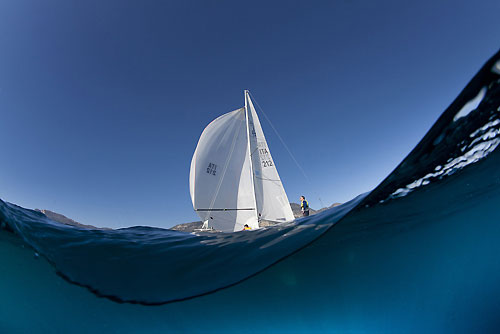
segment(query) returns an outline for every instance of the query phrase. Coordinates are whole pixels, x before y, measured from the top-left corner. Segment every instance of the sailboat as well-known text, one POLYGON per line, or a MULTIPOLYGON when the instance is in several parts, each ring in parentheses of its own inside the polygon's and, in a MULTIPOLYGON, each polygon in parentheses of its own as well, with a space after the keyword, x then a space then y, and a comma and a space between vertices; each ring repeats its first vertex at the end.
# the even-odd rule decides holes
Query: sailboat
POLYGON ((244 107, 222 115, 215 119, 205 128, 200 137, 192 159, 190 171, 190 193, 194 209, 203 222, 202 230, 211 229, 224 232, 233 232, 242 230, 246 224, 252 229, 258 229, 262 220, 274 223, 293 221, 294 217, 285 191, 273 160, 258 117, 249 93, 246 89, 244 93, 244 107))

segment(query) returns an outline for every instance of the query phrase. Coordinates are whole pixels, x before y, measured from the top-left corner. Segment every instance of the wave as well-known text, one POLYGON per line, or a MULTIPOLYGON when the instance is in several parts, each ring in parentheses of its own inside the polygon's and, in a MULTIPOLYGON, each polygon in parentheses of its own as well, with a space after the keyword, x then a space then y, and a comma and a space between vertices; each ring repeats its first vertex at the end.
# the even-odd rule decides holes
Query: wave
MULTIPOLYGON (((26 259, 26 249, 18 250, 24 245, 43 258, 72 286, 79 285, 108 300, 114 301, 111 306, 100 299, 91 300, 72 291, 76 304, 83 300, 98 308, 105 305, 114 321, 122 320, 121 331, 131 322, 118 317, 120 313, 131 314, 133 310, 157 324, 151 330, 223 332, 242 331, 241 323, 251 318, 253 322, 248 331, 284 332, 337 331, 391 331, 490 330, 496 327, 500 290, 496 287, 500 274, 498 255, 500 180, 498 145, 500 141, 500 51, 482 68, 401 164, 371 193, 362 195, 343 205, 292 223, 249 232, 192 235, 181 232, 147 227, 138 227, 115 230, 91 230, 61 225, 41 214, 0 200, 0 220, 5 228, 0 233, 0 254, 15 253, 19 256, 4 259, 8 273, 19 278, 20 270, 8 263, 24 263, 34 275, 47 276, 47 267, 42 271, 26 259), (155 308, 119 304, 114 302, 147 305, 170 304, 155 308), (158 320, 167 309, 170 313, 166 322, 158 320), (195 313, 204 318, 203 325, 193 320, 195 313), (204 295, 190 301, 171 303, 204 295)), ((3 274, 0 289, 20 292, 27 287, 16 282, 3 283, 9 278, 3 274)), ((0 318, 0 328, 18 328, 4 318, 0 318)), ((69 311, 57 309, 71 319, 83 320, 69 311)), ((51 286, 56 281, 55 277, 38 286, 51 286)), ((39 299, 29 297, 35 305, 46 305, 39 299)), ((11 305, 19 305, 19 299, 12 297, 11 305)), ((82 328, 104 330, 96 325, 82 328)), ((59 321, 59 328, 67 328, 59 321)))
POLYGON ((343 216, 364 197, 360 197, 326 214, 319 214, 310 219, 257 230, 232 233, 203 233, 196 235, 177 231, 143 226, 113 230, 98 230, 81 228, 65 225, 52 221, 39 212, 22 208, 9 203, 0 202, 0 212, 4 221, 30 246, 39 254, 43 256, 57 269, 58 273, 69 281, 89 288, 94 293, 117 301, 146 304, 159 304, 181 300, 208 293, 236 283, 262 270, 287 255, 309 243, 343 216))

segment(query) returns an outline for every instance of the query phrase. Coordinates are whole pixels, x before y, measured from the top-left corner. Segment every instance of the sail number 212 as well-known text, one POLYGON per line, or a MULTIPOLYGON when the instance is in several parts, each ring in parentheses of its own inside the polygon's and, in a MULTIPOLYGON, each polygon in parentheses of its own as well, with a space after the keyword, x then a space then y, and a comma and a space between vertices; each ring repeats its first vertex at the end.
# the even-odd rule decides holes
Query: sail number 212
POLYGON ((273 164, 272 160, 263 160, 262 163, 263 167, 268 167, 273 166, 273 164))

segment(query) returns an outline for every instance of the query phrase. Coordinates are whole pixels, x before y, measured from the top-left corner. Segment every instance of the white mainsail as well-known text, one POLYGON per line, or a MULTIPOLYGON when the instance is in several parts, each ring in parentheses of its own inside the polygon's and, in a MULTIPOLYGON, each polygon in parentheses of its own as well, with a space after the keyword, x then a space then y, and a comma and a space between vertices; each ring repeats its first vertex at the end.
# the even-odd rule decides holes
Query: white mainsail
POLYGON ((251 100, 247 91, 245 91, 245 107, 225 114, 212 121, 204 130, 200 138, 191 162, 190 179, 190 192, 194 209, 203 221, 215 229, 225 232, 240 231, 246 223, 253 229, 258 229, 260 219, 280 222, 289 221, 294 219, 288 200, 270 153, 258 118, 251 100))

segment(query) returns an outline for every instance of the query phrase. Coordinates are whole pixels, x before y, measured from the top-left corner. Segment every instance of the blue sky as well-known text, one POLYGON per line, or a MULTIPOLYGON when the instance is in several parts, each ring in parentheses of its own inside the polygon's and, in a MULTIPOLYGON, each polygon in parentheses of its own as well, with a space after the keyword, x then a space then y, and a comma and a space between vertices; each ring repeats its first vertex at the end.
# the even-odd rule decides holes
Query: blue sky
POLYGON ((305 170, 311 182, 306 181, 263 116, 261 120, 274 159, 290 200, 295 201, 304 193, 314 209, 320 207, 318 196, 327 204, 346 201, 375 187, 410 151, 481 66, 499 47, 500 1, 461 2, 451 1, 261 1, 54 1, 2 0, 0 4, 0 141, 3 145, 0 160, 0 198, 28 208, 43 208, 62 213, 82 223, 113 227, 143 225, 167 227, 197 219, 190 200, 188 182, 190 161, 202 129, 215 117, 243 106, 243 89, 249 89, 305 170))

